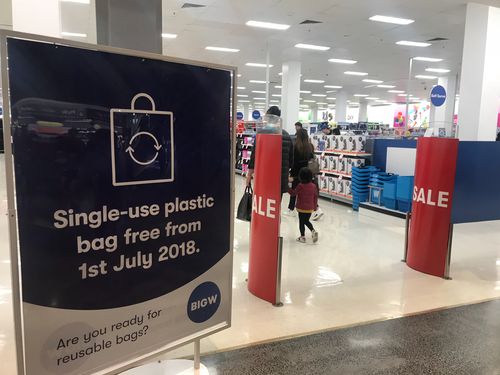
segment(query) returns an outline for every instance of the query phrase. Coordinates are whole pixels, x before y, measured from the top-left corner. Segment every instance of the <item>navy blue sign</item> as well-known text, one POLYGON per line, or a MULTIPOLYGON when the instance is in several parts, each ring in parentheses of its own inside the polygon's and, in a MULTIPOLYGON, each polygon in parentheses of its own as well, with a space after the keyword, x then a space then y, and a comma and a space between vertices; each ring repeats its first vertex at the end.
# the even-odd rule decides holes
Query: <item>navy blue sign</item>
POLYGON ((445 88, 443 86, 437 85, 432 89, 430 97, 431 101, 434 106, 438 107, 442 106, 445 102, 447 96, 445 88))
POLYGON ((252 113, 252 118, 255 120, 257 120, 261 118, 261 114, 260 111, 256 110, 255 109, 252 113))
POLYGON ((215 314, 219 307, 221 299, 221 292, 215 283, 211 282, 205 282, 197 287, 192 293, 188 301, 187 312, 188 316, 193 322, 200 323, 204 322, 211 318, 215 314))
POLYGON ((244 115, 243 112, 237 112, 237 120, 242 120, 244 119, 244 115))
POLYGON ((229 71, 18 39, 8 39, 9 69, 13 143, 23 294, 24 302, 57 308, 87 310, 115 308, 134 304, 164 295, 183 286, 209 270, 230 251, 231 154, 230 121, 231 78, 229 71), (199 115, 193 117, 194 107, 199 115))

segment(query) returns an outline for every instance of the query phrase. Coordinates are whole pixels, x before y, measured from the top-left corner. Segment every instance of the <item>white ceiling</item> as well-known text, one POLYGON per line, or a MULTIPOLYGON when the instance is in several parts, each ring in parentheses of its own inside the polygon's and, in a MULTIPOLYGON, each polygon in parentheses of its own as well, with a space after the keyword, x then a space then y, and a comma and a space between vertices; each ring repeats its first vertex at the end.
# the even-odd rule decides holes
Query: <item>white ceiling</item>
MULTIPOLYGON (((303 79, 322 79, 331 85, 343 85, 350 95, 365 94, 393 101, 398 99, 397 95, 387 93, 387 89, 366 88, 369 84, 362 82, 363 78, 379 79, 386 83, 396 85, 398 90, 406 90, 409 58, 413 56, 439 57, 445 60, 440 63, 415 62, 414 74, 426 74, 425 67, 449 68, 453 75, 460 73, 466 5, 464 0, 250 0, 189 0, 189 2, 207 5, 203 8, 181 8, 185 1, 163 0, 163 31, 178 34, 178 39, 164 39, 164 53, 172 56, 237 66, 242 76, 237 84, 248 89, 241 92, 251 97, 262 97, 261 93, 252 95, 251 90, 263 90, 264 85, 248 83, 250 79, 265 80, 265 69, 246 67, 245 62, 264 62, 269 47, 271 67, 272 94, 279 94, 281 90, 273 88, 275 84, 281 84, 280 72, 282 63, 291 60, 299 60, 302 64, 303 79), (368 18, 377 14, 414 19, 414 23, 406 27, 369 21, 368 18), (244 24, 251 19, 292 25, 286 32, 252 28, 244 24), (435 42, 428 48, 405 47, 394 44, 400 40, 425 41, 438 37, 450 39, 443 42, 435 42), (293 46, 297 43, 306 43, 330 46, 330 51, 320 52, 298 49, 293 46), (224 53, 204 50, 206 46, 220 46, 240 49, 240 53, 224 53), (359 62, 354 65, 331 64, 328 59, 333 57, 353 59, 359 62), (366 77, 347 76, 342 73, 347 70, 365 71, 370 74, 366 77), (306 19, 321 21, 321 24, 299 25, 306 19)), ((413 80, 411 93, 424 99, 435 81, 413 80)), ((301 83, 301 89, 323 94, 326 90, 323 84, 301 83)), ((500 6, 500 0, 483 0, 475 2, 500 6)), ((304 99, 317 99, 305 94, 304 99)))

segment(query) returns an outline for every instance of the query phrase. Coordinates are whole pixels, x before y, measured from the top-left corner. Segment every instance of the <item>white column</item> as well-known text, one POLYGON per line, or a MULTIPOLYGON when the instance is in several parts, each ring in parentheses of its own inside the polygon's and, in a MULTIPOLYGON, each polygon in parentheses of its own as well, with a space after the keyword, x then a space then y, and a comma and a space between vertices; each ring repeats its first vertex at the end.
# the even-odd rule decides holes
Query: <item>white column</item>
POLYGON ((473 3, 468 3, 467 8, 460 88, 460 105, 458 117, 458 135, 461 140, 472 140, 491 141, 495 140, 498 111, 500 104, 500 50, 497 45, 500 38, 500 8, 486 6, 473 3))
POLYGON ((249 107, 248 103, 244 103, 246 104, 243 104, 243 112, 244 116, 243 121, 245 121, 249 120, 249 107))
POLYGON ((281 95, 283 128, 289 132, 295 133, 294 123, 298 121, 299 117, 300 93, 300 85, 301 63, 297 61, 291 61, 283 64, 282 69, 283 74, 282 77, 282 88, 281 95))
POLYGON ((359 109, 359 113, 358 122, 367 122, 368 120, 368 103, 366 100, 362 99, 360 103, 359 109))
POLYGON ((335 122, 337 123, 342 122, 346 122, 347 118, 347 93, 344 91, 339 91, 336 96, 336 101, 335 122))
POLYGON ((0 29, 5 29, 12 30, 12 24, 13 26, 12 17, 12 0, 3 0, 1 1, 0 2, 0 29))
POLYGON ((313 105, 312 107, 311 105, 312 117, 312 122, 318 122, 318 107, 317 105, 313 105))
POLYGON ((60 13, 59 0, 46 0, 42 1, 38 0, 12 0, 12 12, 13 30, 42 35, 61 38, 60 31, 60 13))
POLYGON ((436 135, 439 128, 444 128, 446 131, 446 136, 450 137, 452 133, 452 129, 455 109, 455 103, 457 76, 450 76, 448 77, 440 77, 437 84, 444 87, 447 95, 445 103, 441 107, 436 107, 431 104, 430 117, 430 122, 429 127, 434 128, 436 135))

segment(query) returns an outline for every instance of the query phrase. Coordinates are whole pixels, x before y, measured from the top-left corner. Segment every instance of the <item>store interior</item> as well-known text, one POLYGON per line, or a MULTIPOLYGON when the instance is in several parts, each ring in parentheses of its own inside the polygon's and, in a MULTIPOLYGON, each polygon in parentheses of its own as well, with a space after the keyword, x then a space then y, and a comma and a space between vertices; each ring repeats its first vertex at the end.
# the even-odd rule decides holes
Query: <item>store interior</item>
MULTIPOLYGON (((297 216, 281 216, 281 235, 283 239, 282 308, 254 297, 247 289, 250 223, 235 219, 232 320, 231 328, 201 340, 201 353, 214 353, 272 341, 500 298, 500 221, 484 221, 455 225, 451 265, 451 280, 427 275, 409 268, 403 261, 405 247, 405 216, 411 209, 413 182, 399 195, 391 189, 408 182, 414 169, 416 140, 425 134, 446 137, 459 137, 462 131, 461 111, 468 111, 469 101, 465 102, 462 84, 467 5, 461 0, 422 1, 302 0, 261 0, 255 1, 199 0, 194 4, 171 0, 163 0, 162 5, 161 53, 171 57, 235 66, 238 73, 234 78, 236 122, 235 187, 236 205, 243 194, 255 133, 268 106, 275 105, 290 113, 284 116, 283 127, 293 135, 295 121, 300 120, 311 137, 321 168, 319 179, 323 217, 315 223, 320 237, 317 244, 297 242, 297 216), (448 95, 445 106, 439 109, 432 104, 430 94, 436 84, 447 86, 448 95), (341 129, 339 136, 318 135, 320 123, 341 129), (373 166, 368 179, 357 179, 355 174, 365 166, 373 166), (252 20, 272 22, 271 28, 255 27, 247 23, 252 20), (391 20, 371 20, 376 15, 399 17, 391 20), (295 63, 299 68, 293 75, 287 71, 295 63), (291 93, 290 87, 298 87, 299 92, 291 93)), ((0 4, 0 25, 14 30, 88 43, 97 43, 95 0, 89 0, 11 0, 0 4), (39 19, 38 12, 44 12, 43 22, 39 19)), ((15 355, 4 160, 2 158, 0 178, 0 361, 6 374, 15 374, 15 355)), ((500 95, 493 103, 499 113, 486 140, 493 141, 500 129, 500 95)), ((192 344, 167 353, 162 358, 192 357, 192 344)), ((498 6, 498 0, 475 1, 482 6, 498 6)), ((286 211, 289 197, 285 195, 281 212, 286 211)))

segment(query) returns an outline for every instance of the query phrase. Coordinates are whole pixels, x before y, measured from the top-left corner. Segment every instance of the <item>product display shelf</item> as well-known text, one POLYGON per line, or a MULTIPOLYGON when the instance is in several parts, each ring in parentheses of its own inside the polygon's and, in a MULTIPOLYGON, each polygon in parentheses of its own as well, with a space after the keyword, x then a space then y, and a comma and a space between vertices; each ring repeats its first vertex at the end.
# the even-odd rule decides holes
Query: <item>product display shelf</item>
POLYGON ((324 190, 320 190, 319 194, 321 197, 339 201, 339 202, 346 203, 350 205, 352 204, 352 196, 334 193, 324 190))
POLYGON ((373 155, 372 154, 364 152, 352 152, 336 150, 326 150, 324 151, 315 151, 316 154, 321 155, 326 154, 341 155, 355 157, 370 157, 373 155))
POLYGON ((323 174, 327 174, 339 176, 346 178, 351 178, 352 176, 352 174, 349 174, 344 172, 332 170, 321 170, 320 173, 323 174))
POLYGON ((256 132, 247 131, 237 134, 236 147, 236 159, 235 172, 238 174, 243 175, 247 174, 248 166, 253 148, 253 140, 256 132))

